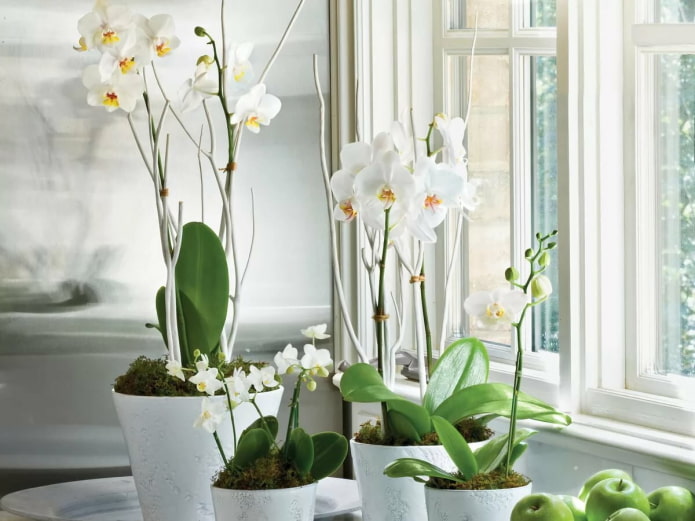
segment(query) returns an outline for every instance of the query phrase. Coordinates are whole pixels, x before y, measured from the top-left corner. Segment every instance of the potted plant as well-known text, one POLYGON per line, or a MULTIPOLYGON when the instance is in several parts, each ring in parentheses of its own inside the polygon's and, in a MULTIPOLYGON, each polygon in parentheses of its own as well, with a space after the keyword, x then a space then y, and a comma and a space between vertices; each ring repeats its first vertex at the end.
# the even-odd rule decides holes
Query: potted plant
MULTIPOLYGON (((213 513, 207 479, 215 465, 216 443, 188 429, 205 397, 224 393, 221 389, 206 388, 207 379, 194 384, 202 364, 214 364, 204 370, 228 376, 236 369, 249 369, 248 362, 234 361, 233 353, 239 325, 239 315, 244 279, 253 252, 239 250, 237 223, 232 212, 242 134, 247 130, 255 134, 272 120, 282 107, 278 98, 266 92, 265 79, 306 1, 300 0, 277 47, 259 76, 254 76, 250 57, 254 46, 250 43, 230 44, 225 33, 225 0, 220 0, 220 38, 215 38, 203 27, 194 28, 204 50, 195 65, 194 76, 183 84, 178 99, 172 99, 165 89, 155 62, 170 60, 180 43, 171 15, 159 14, 148 18, 122 5, 112 5, 106 0, 97 0, 93 9, 78 21, 79 51, 98 50, 99 62, 88 65, 82 73, 88 104, 115 114, 125 113, 139 153, 154 188, 159 242, 166 270, 165 284, 156 292, 155 304, 157 323, 148 325, 160 331, 168 353, 165 359, 137 359, 115 385, 114 399, 125 436, 144 520, 211 520, 213 513), (202 222, 184 222, 183 202, 173 209, 169 203, 174 161, 170 156, 169 132, 180 131, 200 165, 199 176, 209 175, 217 188, 219 213, 217 232, 202 222), (198 110, 205 132, 189 129, 182 112, 198 110), (215 127, 223 123, 225 147, 216 148, 215 127)), ((265 414, 276 414, 283 390, 279 387, 259 394, 254 402, 265 414)), ((247 404, 234 410, 237 428, 243 429, 255 419, 255 408, 247 404)))
MULTIPOLYGON (((289 516, 299 521, 309 521, 314 519, 314 504, 317 481, 335 472, 342 464, 347 452, 347 441, 340 433, 326 432, 310 435, 300 426, 300 393, 303 385, 310 391, 316 390, 316 377, 327 377, 332 366, 331 356, 327 349, 316 349, 315 340, 328 337, 324 334, 325 324, 302 331, 313 340, 304 346, 304 354, 300 359, 297 349, 289 344, 275 356, 276 372, 274 367, 257 368, 252 365, 248 373, 238 368, 231 377, 221 378, 219 370, 210 381, 211 386, 221 386, 224 390, 226 402, 205 401, 195 425, 213 434, 224 466, 213 479, 212 494, 217 521, 232 519, 285 519, 289 516), (293 390, 288 423, 283 442, 277 441, 279 427, 277 417, 264 415, 255 405, 260 390, 277 387, 281 375, 297 373, 297 380, 293 390), (250 403, 258 412, 256 420, 237 437, 233 409, 245 403, 250 403), (228 412, 231 421, 234 451, 232 456, 225 452, 218 430, 228 412)), ((200 381, 207 379, 207 372, 199 371, 200 381)))
POLYGON ((513 465, 527 447, 525 441, 536 431, 517 428, 517 420, 524 417, 522 403, 524 395, 520 391, 523 363, 522 326, 528 310, 544 302, 552 292, 552 286, 548 278, 542 274, 550 263, 549 251, 557 246, 551 239, 558 233, 554 231, 546 235, 537 234, 537 248, 526 250, 525 257, 529 264, 529 272, 525 281, 519 282, 519 271, 513 267, 506 269, 505 277, 514 289, 502 289, 492 293, 481 292, 471 295, 465 302, 466 311, 486 324, 511 323, 516 333, 516 363, 512 393, 505 405, 509 412, 509 429, 506 434, 495 438, 474 452, 465 440, 450 424, 446 418, 434 416, 432 421, 445 449, 457 466, 454 472, 419 459, 401 458, 388 465, 383 471, 387 476, 396 478, 409 477, 421 480, 421 476, 428 476, 425 491, 429 519, 440 519, 455 515, 490 521, 507 521, 515 503, 530 492, 531 480, 513 471, 513 465))

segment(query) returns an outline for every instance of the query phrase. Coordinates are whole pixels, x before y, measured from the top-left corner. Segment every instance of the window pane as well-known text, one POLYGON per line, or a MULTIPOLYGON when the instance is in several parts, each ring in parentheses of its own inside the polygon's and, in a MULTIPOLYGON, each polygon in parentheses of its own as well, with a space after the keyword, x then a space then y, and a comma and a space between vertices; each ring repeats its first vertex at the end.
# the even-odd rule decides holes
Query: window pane
POLYGON ((474 28, 476 24, 476 15, 478 19, 478 27, 482 29, 509 29, 509 0, 449 0, 448 5, 448 28, 451 30, 457 30, 470 28, 474 28))
MULTIPOLYGON (((472 106, 467 137, 467 148, 469 156, 469 174, 471 181, 479 183, 479 207, 472 213, 467 225, 467 239, 464 252, 467 260, 463 270, 467 273, 468 293, 483 290, 489 291, 504 285, 504 271, 510 264, 510 223, 511 219, 510 186, 510 140, 509 59, 507 55, 479 55, 474 58, 472 106)), ((466 101, 468 83, 465 72, 470 70, 470 56, 457 56, 451 58, 449 63, 453 96, 449 104, 453 114, 466 114, 462 111, 467 105, 466 101)), ((509 331, 480 330, 472 328, 469 333, 485 340, 509 345, 511 338, 509 331)))
MULTIPOLYGON (((533 214, 532 231, 545 234, 557 228, 557 113, 557 77, 555 56, 538 56, 531 59, 532 75, 531 123, 532 127, 532 204, 533 214)), ((538 351, 558 352, 558 341, 559 329, 558 320, 559 298, 558 267, 557 256, 553 254, 553 261, 545 273, 551 280, 554 290, 546 303, 533 309, 533 350, 538 351)))
POLYGON ((695 55, 662 55, 656 58, 658 74, 657 96, 658 108, 658 147, 657 154, 660 196, 659 235, 662 271, 661 290, 661 351, 656 355, 655 367, 656 373, 695 376, 695 169, 694 165, 695 127, 695 55))
POLYGON ((655 0, 656 4, 656 12, 659 13, 659 22, 664 23, 691 23, 695 21, 695 0, 655 0))
POLYGON ((530 4, 531 24, 532 27, 552 27, 556 26, 556 0, 529 0, 530 4))

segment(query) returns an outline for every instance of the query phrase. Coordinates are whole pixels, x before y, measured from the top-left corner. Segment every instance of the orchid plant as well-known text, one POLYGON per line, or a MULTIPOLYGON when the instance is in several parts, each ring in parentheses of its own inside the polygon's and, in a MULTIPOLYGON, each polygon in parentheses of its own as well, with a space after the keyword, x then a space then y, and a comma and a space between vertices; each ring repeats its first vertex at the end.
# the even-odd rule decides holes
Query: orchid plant
MULTIPOLYGON (((551 262, 549 252, 557 246, 554 240, 557 230, 545 235, 538 233, 536 237, 537 245, 525 251, 525 259, 528 263, 528 275, 521 281, 519 269, 510 266, 505 272, 505 278, 511 287, 505 287, 489 292, 478 292, 469 296, 464 303, 465 310, 483 327, 512 327, 515 333, 516 361, 512 394, 505 404, 509 412, 509 427, 507 433, 492 440, 482 447, 473 452, 464 438, 452 426, 444 415, 436 414, 432 416, 431 421, 445 449, 457 467, 457 472, 450 472, 428 462, 412 458, 402 458, 393 462, 384 469, 384 473, 391 477, 410 477, 420 480, 420 476, 430 476, 430 486, 449 487, 451 483, 469 483, 477 474, 497 472, 500 480, 498 484, 507 484, 510 488, 521 484, 517 478, 511 478, 514 463, 526 449, 526 440, 536 432, 531 429, 517 429, 517 420, 530 417, 521 412, 526 407, 522 405, 526 398, 520 389, 523 370, 523 325, 527 312, 532 308, 546 301, 552 292, 552 283, 543 273, 551 262)), ((549 414, 564 416, 568 425, 570 417, 556 411, 539 412, 538 417, 532 417, 546 422, 549 414)), ((498 488, 508 488, 502 485, 498 488)))
POLYGON ((300 0, 275 50, 260 74, 256 77, 251 61, 253 43, 230 44, 225 30, 226 0, 220 0, 220 37, 214 37, 204 27, 195 27, 195 33, 210 51, 192 63, 193 77, 183 82, 176 97, 171 96, 160 79, 159 62, 171 60, 181 42, 175 33, 175 22, 169 14, 159 14, 148 18, 122 5, 111 5, 108 0, 97 0, 93 9, 78 21, 79 41, 77 51, 95 51, 99 56, 98 63, 88 65, 83 71, 82 81, 87 91, 87 103, 113 113, 125 113, 137 148, 154 187, 161 249, 167 273, 166 282, 156 297, 158 323, 150 326, 159 329, 168 348, 169 360, 187 366, 193 365, 195 349, 212 359, 220 351, 226 361, 231 360, 239 323, 239 308, 245 275, 252 255, 253 243, 247 252, 239 252, 233 197, 235 178, 239 171, 238 157, 244 130, 257 133, 281 111, 281 100, 266 91, 265 79, 284 44, 305 2, 300 0), (203 165, 217 188, 221 205, 218 231, 212 231, 206 224, 193 222, 184 225, 183 203, 179 202, 177 213, 170 210, 170 157, 168 120, 172 117, 179 132, 186 136, 203 172, 203 165), (201 111, 206 131, 194 132, 186 126, 181 113, 194 110, 201 111), (226 127, 224 152, 218 153, 214 131, 216 119, 221 119, 226 127), (144 111, 145 123, 140 129, 134 114, 144 111), (182 266, 183 259, 188 259, 187 266, 182 266))
MULTIPOLYGON (((201 428, 214 435, 224 466, 215 483, 222 488, 284 488, 313 482, 331 474, 339 468, 347 454, 347 440, 340 433, 326 432, 310 435, 300 427, 300 393, 303 385, 310 391, 316 390, 316 378, 327 378, 333 364, 329 350, 316 348, 316 341, 327 338, 326 325, 322 324, 302 330, 302 334, 311 339, 311 343, 304 344, 302 357, 291 343, 273 357, 276 367, 268 366, 259 368, 252 364, 247 372, 237 368, 231 376, 225 377, 219 367, 211 367, 207 357, 197 352, 196 373, 187 380, 201 391, 211 396, 202 400, 200 416, 194 421, 194 427, 201 428), (277 417, 263 415, 256 403, 258 393, 279 387, 282 375, 297 374, 297 379, 290 404, 290 414, 283 444, 276 440, 279 428, 277 417), (235 418, 231 412, 245 402, 256 408, 260 417, 237 437, 235 418), (231 458, 225 452, 217 430, 227 415, 232 425, 234 454, 231 458), (211 398, 221 389, 225 397, 211 398), (268 472, 269 467, 280 469, 279 473, 268 472)), ((171 363, 170 374, 184 379, 183 369, 171 363)))

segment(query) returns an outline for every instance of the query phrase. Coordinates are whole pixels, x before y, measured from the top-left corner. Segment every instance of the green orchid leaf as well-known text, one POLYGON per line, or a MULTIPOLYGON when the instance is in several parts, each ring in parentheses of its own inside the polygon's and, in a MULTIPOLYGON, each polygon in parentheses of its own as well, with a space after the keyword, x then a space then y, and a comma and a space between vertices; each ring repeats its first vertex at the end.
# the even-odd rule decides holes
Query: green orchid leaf
POLYGON ((275 440, 279 429, 278 419, 274 416, 265 416, 265 417, 257 419, 253 422, 242 432, 241 437, 243 437, 249 430, 256 429, 262 429, 267 431, 272 440, 275 440))
POLYGON ((177 296, 182 304, 182 312, 185 323, 186 344, 190 350, 199 349, 202 353, 210 355, 215 353, 226 320, 229 297, 229 279, 226 255, 217 234, 204 223, 190 222, 183 226, 180 254, 175 269, 175 277, 177 296))
POLYGON ((319 480, 331 475, 341 466, 348 452, 348 443, 345 437, 335 432, 323 432, 312 435, 314 459, 311 469, 311 475, 314 479, 319 480))
POLYGON ((404 400, 404 399, 386 387, 381 376, 373 366, 365 363, 358 363, 349 367, 342 376, 340 386, 340 390, 344 399, 349 402, 367 403, 380 402, 384 402, 390 400, 404 400))
POLYGON ((510 459, 510 465, 513 469, 513 467, 517 460, 521 457, 528 447, 528 444, 525 442, 521 442, 514 446, 512 451, 512 455, 510 459))
POLYGON ((406 399, 399 399, 397 400, 390 400, 385 403, 387 403, 389 412, 398 412, 406 418, 418 434, 418 439, 422 436, 433 431, 433 428, 430 415, 425 408, 406 399))
POLYGON ((383 472, 388 476, 394 478, 409 477, 421 482, 423 481, 420 476, 436 477, 459 482, 463 481, 454 474, 450 473, 431 463, 414 458, 400 458, 386 466, 383 472))
POLYGON ((417 430, 411 421, 409 417, 396 410, 389 410, 387 413, 387 420, 393 435, 396 439, 402 440, 406 440, 410 442, 417 443, 421 441, 421 437, 417 430))
MULTIPOLYGON (((501 465, 506 462, 508 433, 505 435, 493 438, 475 452, 475 458, 478 464, 478 472, 483 473, 490 472, 496 469, 501 465)), ((515 434, 513 448, 537 432, 531 429, 522 428, 517 430, 515 434)), ((520 452, 517 457, 521 455, 520 452)))
MULTIPOLYGON (((460 390, 447 399, 435 410, 435 414, 444 418, 453 424, 465 418, 482 414, 509 417, 513 392, 513 388, 507 384, 495 383, 483 383, 460 390)), ((571 418, 567 415, 558 411, 548 404, 520 391, 517 412, 517 419, 531 419, 565 426, 571 424, 571 418)))
POLYGON ((158 329, 162 335, 164 343, 168 349, 168 344, 166 324, 165 294, 165 287, 161 286, 157 292, 155 302, 158 321, 158 329))
POLYGON ((478 465, 475 456, 464 438, 453 425, 443 418, 436 416, 432 416, 432 422, 439 438, 441 443, 462 475, 467 480, 471 479, 478 471, 478 465))
POLYGON ((292 429, 289 440, 287 442, 287 459, 292 462, 299 473, 303 475, 307 474, 311 471, 314 461, 314 445, 311 437, 301 428, 292 429))
POLYGON ((447 398, 462 389, 478 384, 485 383, 488 377, 489 369, 489 359, 487 351, 483 343, 476 338, 465 338, 457 341, 448 346, 438 361, 429 380, 426 392, 423 398, 423 405, 431 414, 447 398))
POLYGON ((247 468, 255 463, 256 460, 267 455, 270 451, 273 442, 266 429, 252 429, 244 431, 238 442, 236 451, 231 463, 235 468, 242 469, 247 468))

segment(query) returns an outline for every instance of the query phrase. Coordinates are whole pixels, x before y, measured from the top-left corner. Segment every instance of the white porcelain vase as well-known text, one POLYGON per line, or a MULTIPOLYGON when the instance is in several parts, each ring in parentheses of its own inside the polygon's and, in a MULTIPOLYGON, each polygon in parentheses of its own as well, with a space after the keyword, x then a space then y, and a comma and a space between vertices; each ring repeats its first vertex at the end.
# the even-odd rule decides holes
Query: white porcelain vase
POLYGON ((433 521, 447 520, 454 521, 509 521, 512 509, 520 499, 531 493, 532 484, 530 483, 525 486, 510 489, 488 490, 441 490, 423 486, 426 500, 428 520, 433 521))
MULTIPOLYGON (((213 436, 203 429, 194 428, 193 423, 200 414, 202 397, 151 397, 127 395, 113 392, 114 402, 128 450, 132 472, 144 521, 213 521, 214 517, 210 488, 211 480, 223 464, 213 436)), ((283 388, 257 395, 256 402, 264 415, 276 415, 282 398, 283 388)), ((251 404, 245 403, 235 409, 234 413, 237 435, 258 418, 258 414, 251 404)), ((224 421, 220 427, 218 433, 227 457, 233 456, 233 439, 231 421, 224 421)), ((225 400, 225 396, 215 396, 214 400, 225 400)))
MULTIPOLYGON (((383 474, 383 469, 390 463, 399 458, 409 457, 428 461, 446 470, 454 470, 455 466, 442 446, 389 446, 365 444, 357 442, 353 439, 350 444, 353 465, 361 500, 363 521, 420 521, 427 518, 423 485, 410 478, 391 478, 383 474)), ((479 444, 470 444, 474 450, 479 444)))
POLYGON ((212 487, 212 496, 216 521, 313 521, 314 517, 317 483, 300 487, 265 490, 236 490, 212 487))

